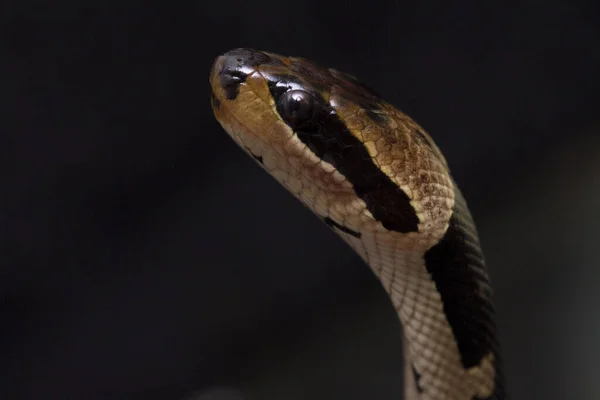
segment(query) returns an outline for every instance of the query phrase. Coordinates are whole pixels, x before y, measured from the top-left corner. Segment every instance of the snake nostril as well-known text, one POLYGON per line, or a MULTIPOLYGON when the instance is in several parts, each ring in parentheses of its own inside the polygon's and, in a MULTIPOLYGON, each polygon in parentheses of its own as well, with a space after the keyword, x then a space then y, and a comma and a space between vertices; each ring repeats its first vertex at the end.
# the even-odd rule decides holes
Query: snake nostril
POLYGON ((227 99, 232 100, 236 98, 239 91, 239 86, 245 81, 249 74, 253 72, 260 66, 266 64, 271 64, 277 62, 268 55, 262 52, 246 48, 240 48, 229 51, 218 58, 214 65, 213 74, 217 72, 220 84, 224 91, 227 99))
POLYGON ((251 54, 247 49, 237 49, 226 53, 220 57, 220 69, 218 73, 220 84, 224 91, 227 99, 232 100, 236 98, 239 91, 239 87, 246 79, 250 71, 248 61, 251 54))
POLYGON ((223 89, 228 100, 232 100, 236 98, 239 91, 239 86, 247 79, 247 74, 239 70, 235 69, 229 69, 224 67, 219 74, 220 84, 223 89))

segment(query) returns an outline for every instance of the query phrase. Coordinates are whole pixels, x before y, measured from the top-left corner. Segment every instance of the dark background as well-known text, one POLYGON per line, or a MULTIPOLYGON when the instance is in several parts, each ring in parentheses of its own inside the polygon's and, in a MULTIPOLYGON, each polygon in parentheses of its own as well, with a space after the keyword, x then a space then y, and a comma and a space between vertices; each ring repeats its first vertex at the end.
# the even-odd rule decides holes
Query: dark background
POLYGON ((600 3, 543 1, 495 2, 400 1, 334 4, 322 1, 106 2, 28 2, 2 1, 0 36, 0 399, 182 399, 195 393, 204 399, 233 399, 236 395, 216 389, 234 388, 246 399, 400 399, 402 370, 400 329, 394 312, 378 282, 358 257, 238 148, 214 120, 209 105, 208 73, 214 56, 240 45, 305 57, 356 75, 430 131, 447 157, 477 221, 495 289, 509 390, 513 399, 600 399, 600 276, 597 253, 600 218, 600 3))

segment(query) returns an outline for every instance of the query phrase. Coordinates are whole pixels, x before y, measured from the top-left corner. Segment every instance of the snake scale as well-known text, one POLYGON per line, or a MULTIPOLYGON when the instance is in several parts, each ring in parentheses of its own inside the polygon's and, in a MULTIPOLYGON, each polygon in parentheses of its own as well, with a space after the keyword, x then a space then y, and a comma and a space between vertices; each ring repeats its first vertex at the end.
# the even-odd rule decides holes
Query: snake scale
POLYGON ((210 76, 212 109, 218 121, 235 142, 250 155, 270 174, 319 217, 358 253, 378 278, 391 300, 403 327, 404 363, 404 398, 411 400, 502 400, 505 394, 490 285, 476 229, 464 198, 450 174, 446 160, 432 139, 424 129, 351 75, 318 65, 303 58, 281 56, 272 53, 241 48, 216 57, 210 76))

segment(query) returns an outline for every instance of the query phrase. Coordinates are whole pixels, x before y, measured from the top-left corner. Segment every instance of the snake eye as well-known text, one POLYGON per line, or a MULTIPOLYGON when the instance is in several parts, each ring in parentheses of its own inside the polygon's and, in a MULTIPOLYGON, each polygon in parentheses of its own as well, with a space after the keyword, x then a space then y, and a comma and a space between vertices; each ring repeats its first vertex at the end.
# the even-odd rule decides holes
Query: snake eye
POLYGON ((315 102, 313 96, 308 92, 301 90, 289 90, 281 96, 277 106, 278 111, 280 115, 292 128, 301 126, 312 120, 314 113, 314 106, 315 102))

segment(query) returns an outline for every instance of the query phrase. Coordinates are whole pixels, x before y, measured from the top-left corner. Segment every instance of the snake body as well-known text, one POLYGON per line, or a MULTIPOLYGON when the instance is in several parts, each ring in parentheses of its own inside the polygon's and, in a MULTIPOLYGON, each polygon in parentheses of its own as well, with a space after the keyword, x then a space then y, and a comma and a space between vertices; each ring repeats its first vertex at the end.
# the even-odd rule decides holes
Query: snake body
POLYGON ((392 301, 403 327, 403 341, 405 348, 404 398, 412 400, 459 400, 504 399, 504 393, 491 290, 476 229, 466 203, 451 175, 445 158, 425 130, 352 76, 334 69, 322 67, 303 58, 287 57, 250 49, 236 49, 218 57, 213 65, 210 77, 213 113, 232 139, 295 196, 336 232, 362 257, 378 278, 392 301))

